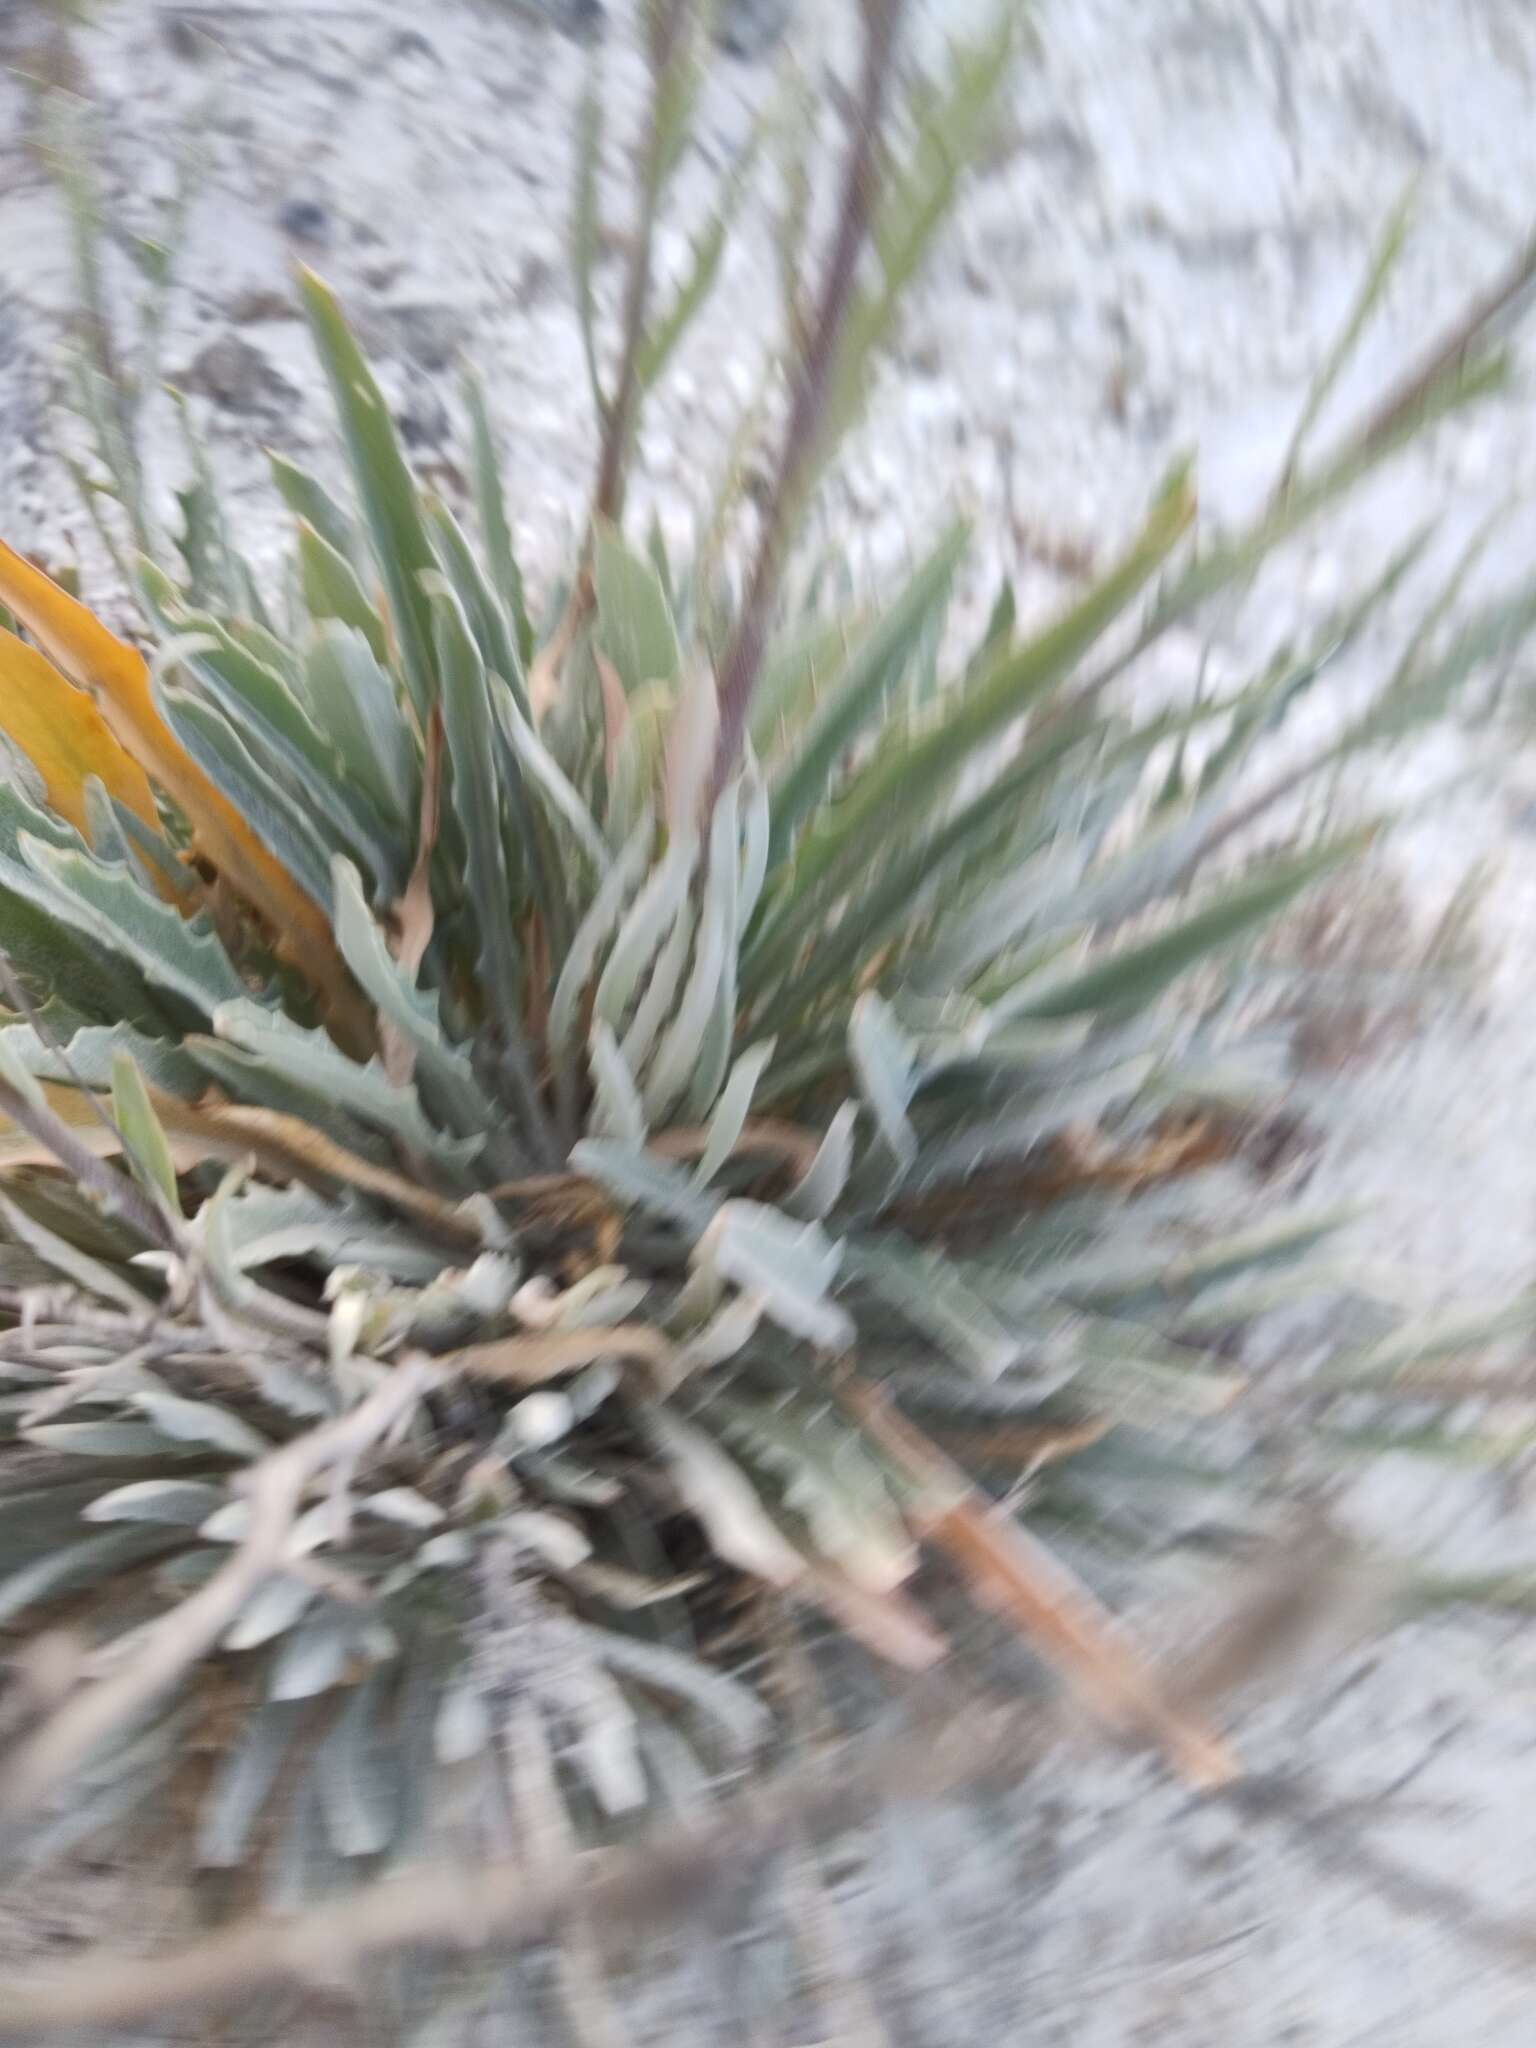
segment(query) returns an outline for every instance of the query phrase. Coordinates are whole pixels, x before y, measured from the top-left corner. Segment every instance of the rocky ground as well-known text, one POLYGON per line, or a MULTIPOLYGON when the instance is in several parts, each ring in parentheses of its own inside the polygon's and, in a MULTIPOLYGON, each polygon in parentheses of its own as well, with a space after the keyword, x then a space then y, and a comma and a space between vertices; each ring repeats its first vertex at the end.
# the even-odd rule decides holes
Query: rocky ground
MULTIPOLYGON (((1174 451, 1197 445, 1205 507, 1219 518, 1266 488, 1304 389, 1392 203, 1416 180, 1416 232, 1338 409, 1405 360, 1528 231, 1536 168, 1536 12, 1519 0, 1041 0, 1038 46, 949 244, 917 297, 872 415, 823 516, 862 573, 902 560, 947 503, 975 511, 978 593, 1006 566, 1043 606, 1126 528, 1174 451)), ((1194 1810, 1145 1766, 1085 1761, 1003 1803, 902 1819, 924 1879, 919 1907, 888 1835, 837 1884, 850 1952, 865 1958, 889 2037, 929 2048, 982 2039, 1091 2048, 1478 2043, 1526 2048, 1530 1958, 1509 1925, 1536 1912, 1528 1816, 1536 1802, 1536 1637, 1524 1623, 1460 1615, 1421 1622, 1271 1699, 1242 1729, 1248 1757, 1309 1787, 1309 1822, 1194 1810)), ((257 553, 274 539, 258 451, 266 443, 327 464, 326 412, 285 281, 295 256, 322 269, 363 328, 414 453, 453 489, 458 356, 481 367, 502 421, 520 546, 535 583, 549 578, 580 509, 594 454, 564 257, 571 117, 587 54, 522 7, 466 0, 278 0, 268 7, 102 4, 62 49, 38 0, 0 0, 2 55, 20 71, 63 68, 96 106, 109 192, 134 227, 152 229, 188 134, 198 142, 197 191, 162 359, 196 404, 257 553)), ((1402 814, 1388 854, 1328 942, 1350 970, 1415 956, 1480 863, 1470 1002, 1393 1020, 1351 1045, 1348 1099, 1310 1173, 1313 1195, 1361 1203, 1349 1253, 1362 1270, 1384 1268, 1414 1314, 1480 1304, 1529 1281, 1535 1216, 1536 740, 1514 715, 1439 734, 1345 797, 1402 814)), ((1169 651, 1170 676, 1247 674, 1276 639, 1316 621, 1431 513, 1445 557, 1492 513, 1487 583, 1528 574, 1536 536, 1536 413, 1524 392, 1441 430, 1337 520, 1296 546, 1247 607, 1169 651)), ((41 552, 89 549, 47 408, 72 277, 59 203, 41 173, 25 87, 0 73, 0 526, 41 552)), ((754 382, 775 288, 761 222, 751 222, 641 444, 652 503, 679 538, 754 382)), ((1454 1472, 1397 1455, 1347 1488, 1341 1512, 1362 1533, 1467 1569, 1536 1554, 1525 1470, 1454 1472)), ((764 56, 722 64, 684 185, 696 203, 739 149, 773 73, 764 56)), ((608 6, 610 276, 623 245, 623 138, 640 89, 625 6, 608 6)), ((845 8, 803 0, 791 40, 816 81, 847 41, 845 8)), ((675 1987, 626 2014, 641 2040, 715 2038, 675 1987)), ((1378 674, 1411 611, 1406 600, 1334 686, 1345 697, 1378 674)), ((869 2014, 798 2015, 786 2039, 873 2038, 869 2014)), ((928 0, 920 39, 981 10, 968 0, 928 0)), ((168 413, 149 429, 165 486, 174 478, 168 413)))

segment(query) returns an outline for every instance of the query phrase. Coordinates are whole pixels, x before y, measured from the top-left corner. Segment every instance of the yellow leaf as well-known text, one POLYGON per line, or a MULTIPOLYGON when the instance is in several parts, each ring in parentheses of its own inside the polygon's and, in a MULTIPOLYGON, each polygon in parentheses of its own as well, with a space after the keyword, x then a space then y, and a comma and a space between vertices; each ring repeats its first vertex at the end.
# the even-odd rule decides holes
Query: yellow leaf
POLYGON ((14 635, 0 629, 0 728, 39 771, 50 807, 88 838, 83 787, 88 776, 96 775, 108 791, 157 833, 159 826, 151 789, 142 770, 117 742, 91 697, 69 683, 40 652, 14 635))
POLYGON ((324 997, 331 1026, 350 1051, 363 1052, 373 1041, 372 1015, 345 968, 326 915, 252 832, 251 828, 181 746, 156 709, 143 656, 116 636, 42 571, 0 542, 0 598, 64 675, 90 692, 111 735, 185 814, 197 849, 268 926, 279 956, 311 981, 324 997))

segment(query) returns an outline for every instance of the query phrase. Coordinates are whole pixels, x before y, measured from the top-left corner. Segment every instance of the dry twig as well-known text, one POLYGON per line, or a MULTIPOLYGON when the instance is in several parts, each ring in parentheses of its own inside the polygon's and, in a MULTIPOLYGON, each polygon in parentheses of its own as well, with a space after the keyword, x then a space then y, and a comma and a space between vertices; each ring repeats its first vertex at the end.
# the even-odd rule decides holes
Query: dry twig
MULTIPOLYGON (((941 1675, 913 1689, 907 1724, 885 1735, 829 1745, 726 1801, 708 1821, 668 1828, 632 1848, 602 1852, 570 1862, 555 1877, 508 1858, 468 1867, 430 1867, 286 1920, 257 1917, 158 1957, 73 1959, 64 1978, 9 1985, 0 2010, 0 2039, 30 2039, 69 2027, 117 2024, 201 2008, 228 2009, 232 2000, 263 1989, 356 1981, 372 1959, 400 1952, 462 1954, 532 1945, 564 1930, 576 1915, 613 1940, 668 1925, 784 1851, 828 1842, 893 1802, 942 1798, 993 1774, 1026 1775, 1068 1725, 1055 1703, 1037 1700, 1003 1706, 957 1698, 941 1675)), ((1155 1679, 1187 1711, 1210 1711, 1218 1700, 1199 1686, 1252 1682, 1267 1653, 1267 1627, 1276 1603, 1291 1604, 1295 1588, 1294 1550, 1290 1547, 1211 1634, 1194 1681, 1185 1651, 1155 1679)), ((1260 1787, 1252 1798, 1241 1784, 1227 1794, 1257 1818, 1271 1810, 1260 1787)), ((1294 1826, 1303 1810, 1293 1794, 1277 1815, 1294 1826)), ((1334 1618, 1325 1588, 1316 1619, 1327 1628, 1334 1618)), ((1531 1938, 1501 1925, 1505 1948, 1531 1938)), ((1304 1800, 1304 1811, 1327 1815, 1316 1800, 1304 1800)))
POLYGON ((837 223, 811 330, 797 366, 789 416, 764 518, 755 561, 736 623, 718 670, 719 724, 705 806, 710 812, 736 766, 759 673, 793 519, 822 441, 840 363, 846 323, 873 215, 882 130, 904 0, 863 0, 864 58, 857 99, 850 111, 849 139, 839 198, 837 223))

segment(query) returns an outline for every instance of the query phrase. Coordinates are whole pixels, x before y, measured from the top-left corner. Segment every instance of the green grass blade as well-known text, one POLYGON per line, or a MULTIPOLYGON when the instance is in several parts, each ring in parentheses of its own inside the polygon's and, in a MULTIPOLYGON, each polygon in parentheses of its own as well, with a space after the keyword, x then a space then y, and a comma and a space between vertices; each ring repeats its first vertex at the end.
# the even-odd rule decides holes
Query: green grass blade
POLYGON ((593 284, 601 236, 598 193, 598 174, 603 124, 603 103, 600 71, 594 61, 589 68, 575 124, 575 179, 571 223, 571 256, 580 336, 591 396, 598 419, 606 421, 611 410, 598 363, 595 298, 593 284))
POLYGON ((662 580, 652 564, 629 549, 611 522, 599 521, 593 535, 593 576, 601 642, 629 697, 649 683, 675 683, 682 667, 677 632, 662 580))
POLYGON ((1220 953, 1266 923, 1315 881, 1358 855, 1374 836, 1369 831, 1326 842, 1301 855, 1264 864, 1201 908, 1150 938, 1094 961, 1080 971, 1037 983, 1025 982, 1005 1003, 1010 1016, 1048 1019, 1137 1009, 1154 1000, 1170 983, 1213 953, 1220 953))
POLYGON ((1397 203, 1374 250, 1366 272, 1339 335, 1312 380, 1292 434, 1282 468, 1283 477, 1291 476, 1307 437, 1336 386, 1380 302, 1403 251, 1417 194, 1412 186, 1397 203))
POLYGON ((306 521, 298 521, 298 559, 301 589, 311 618, 317 621, 335 619, 362 633, 376 659, 382 662, 388 657, 383 621, 369 600, 347 558, 306 521))
POLYGON ((153 1108, 143 1076, 131 1055, 119 1050, 113 1061, 111 1088, 114 1120, 122 1134, 131 1170, 149 1195, 160 1200, 171 1217, 181 1216, 175 1168, 166 1134, 153 1108))
POLYGON ((366 545, 353 519, 311 474, 273 450, 266 452, 269 471, 275 486, 294 518, 308 523, 333 549, 358 569, 367 552, 366 545))
POLYGON ((360 504, 372 539, 389 607, 390 623, 409 695, 423 728, 436 698, 430 609, 420 582, 421 575, 435 566, 411 473, 399 446, 384 398, 332 294, 312 272, 300 270, 299 286, 311 333, 332 390, 360 504))
POLYGON ((310 715, 331 748, 346 762, 348 775, 369 795, 383 817, 408 836, 415 828, 419 811, 421 771, 415 738, 399 703, 393 683, 361 635, 333 620, 321 625, 310 644, 305 661, 305 692, 310 715))
POLYGON ((446 580, 434 573, 425 580, 433 619, 442 716, 451 772, 453 811, 463 829, 467 851, 465 882, 480 950, 480 970, 495 1015, 504 1028, 521 1014, 522 976, 511 925, 513 907, 501 829, 501 793, 497 782, 490 687, 485 667, 462 609, 446 580))
POLYGON ((855 650, 836 688, 822 697, 797 748, 774 781, 771 794, 770 866, 784 859, 800 825, 828 793, 837 770, 868 727, 878 719, 916 647, 925 622, 945 598, 968 539, 967 527, 953 526, 855 650))
POLYGON ((470 419, 473 483, 479 524, 494 587, 512 623, 517 650, 525 667, 533 658, 534 638, 526 603, 524 583, 516 555, 503 491, 494 434, 481 384, 472 374, 464 385, 470 419))
POLYGON ((808 830, 796 851, 788 885, 762 926, 759 944, 768 949, 778 926, 808 889, 824 889, 856 862, 867 864, 880 840, 893 831, 912 833, 947 792, 964 765, 1065 681, 1082 656, 1130 606, 1187 530, 1195 509, 1186 471, 1180 469, 1162 490, 1141 533, 1111 571, 1055 623, 1019 649, 1007 651, 971 685, 939 703, 931 720, 882 749, 834 808, 808 830))

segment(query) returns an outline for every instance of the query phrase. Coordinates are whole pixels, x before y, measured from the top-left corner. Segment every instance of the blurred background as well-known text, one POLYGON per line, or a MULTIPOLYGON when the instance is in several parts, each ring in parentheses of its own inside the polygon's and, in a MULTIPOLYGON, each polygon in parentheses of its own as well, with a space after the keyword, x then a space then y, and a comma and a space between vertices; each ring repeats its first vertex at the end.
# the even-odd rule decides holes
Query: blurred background
MULTIPOLYGON (((973 512, 972 616, 1007 571, 1027 612, 1068 592, 1113 552, 1177 450, 1197 449, 1203 510, 1233 517, 1264 494, 1306 388, 1394 206, 1414 192, 1406 251, 1336 402, 1341 417, 1504 263, 1527 232, 1536 167, 1536 11, 1516 0, 1045 0, 1004 119, 906 315, 868 414, 816 516, 860 577, 908 563, 949 506, 973 512)), ((596 459, 566 259, 573 116, 596 45, 606 74, 605 264, 622 265, 629 136, 645 85, 626 0, 275 1, 262 5, 0 0, 0 525, 47 558, 94 557, 61 456, 52 393, 75 290, 66 213, 38 153, 36 78, 86 103, 106 195, 128 225, 152 234, 191 165, 180 269, 161 358, 203 423, 235 518, 259 562, 278 539, 264 448, 334 473, 329 418, 288 278, 299 258, 335 286, 371 354, 413 460, 451 500, 461 492, 459 362, 477 365, 502 425, 515 541, 534 587, 569 553, 596 459)), ((1000 1801, 904 1814, 881 1856, 922 1876, 866 1895, 851 1934, 893 2040, 1057 2043, 1429 2048, 1452 2039, 1521 2048, 1531 2039, 1529 1963, 1489 1929, 1536 1912, 1529 1815, 1536 1807, 1536 1638, 1520 1618, 1440 1614, 1279 1690, 1244 1734, 1251 1763, 1301 1778, 1336 1817, 1329 1829, 1257 1828, 1232 1809, 1197 1812, 1142 1764, 1092 1758, 1000 1801)), ((1516 664, 1487 717, 1435 732, 1350 795, 1361 808, 1401 803, 1405 827, 1305 936, 1346 993, 1311 1036, 1310 1085, 1349 1069, 1348 1106, 1297 1169, 1319 1200, 1359 1202, 1354 1254, 1393 1273, 1416 1312, 1470 1308, 1530 1282, 1536 1210, 1536 678, 1516 664), (1419 1008, 1373 994, 1383 963, 1408 967, 1453 940, 1458 1000, 1419 1008)), ((1507 579, 1536 555, 1536 409, 1522 390, 1439 430, 1271 568, 1241 617, 1208 619, 1160 653, 1168 683, 1245 676, 1362 582, 1431 514, 1447 561, 1495 503, 1485 574, 1507 579)), ((645 420, 635 508, 681 542, 756 388, 776 291, 772 240, 749 209, 716 291, 645 420)), ((1474 1573, 1530 1555, 1529 1454, 1515 1441, 1504 1463, 1463 1469, 1392 1453, 1349 1482, 1339 1512, 1358 1532, 1474 1573)), ((683 191, 712 189, 792 55, 834 135, 854 25, 845 0, 729 0, 683 191)), ((73 1941, 116 1911, 110 1871, 0 1905, 27 1944, 73 1941)), ((1324 724, 1378 672, 1374 626, 1308 718, 1324 724)), ((913 30, 919 66, 981 7, 925 0, 913 30)), ((149 426, 170 460, 176 421, 168 404, 149 426)), ((1309 1333, 1294 1326, 1282 1338, 1304 1365, 1309 1333)))

